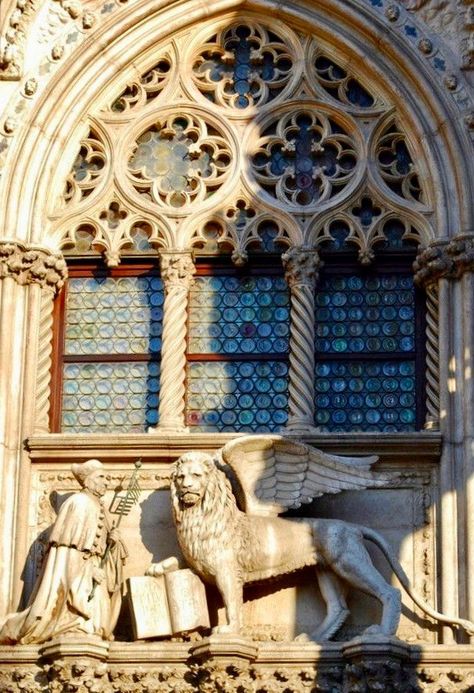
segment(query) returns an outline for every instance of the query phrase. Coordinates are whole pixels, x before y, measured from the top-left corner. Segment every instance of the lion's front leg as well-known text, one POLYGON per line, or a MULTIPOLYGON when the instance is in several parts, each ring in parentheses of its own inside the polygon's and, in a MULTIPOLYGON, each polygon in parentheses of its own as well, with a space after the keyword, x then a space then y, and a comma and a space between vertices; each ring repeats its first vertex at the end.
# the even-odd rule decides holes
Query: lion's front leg
POLYGON ((231 564, 225 563, 220 565, 215 577, 216 585, 221 593, 225 609, 227 624, 218 626, 213 629, 213 633, 239 633, 241 629, 241 618, 243 603, 243 584, 237 568, 231 564))

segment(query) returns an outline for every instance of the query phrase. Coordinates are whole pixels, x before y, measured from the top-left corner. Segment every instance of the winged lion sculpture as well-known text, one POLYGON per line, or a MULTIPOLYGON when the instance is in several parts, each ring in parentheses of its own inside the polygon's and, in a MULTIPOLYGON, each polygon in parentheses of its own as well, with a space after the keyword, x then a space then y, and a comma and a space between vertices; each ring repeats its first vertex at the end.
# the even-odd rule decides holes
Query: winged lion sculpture
POLYGON ((190 452, 181 456, 174 466, 171 477, 171 494, 179 544, 187 561, 205 581, 216 585, 222 596, 226 611, 227 623, 216 628, 217 632, 240 632, 244 585, 291 573, 307 566, 314 566, 319 586, 327 611, 322 623, 311 634, 312 640, 321 641, 330 639, 343 624, 349 614, 340 580, 376 598, 382 605, 381 624, 369 626, 368 632, 394 636, 399 623, 401 608, 400 591, 385 580, 375 567, 365 545, 365 539, 377 545, 412 599, 424 612, 440 621, 464 627, 469 633, 474 634, 474 624, 459 618, 448 617, 434 610, 415 593, 399 562, 382 536, 372 529, 343 521, 331 519, 277 517, 284 511, 297 508, 324 494, 334 494, 342 491, 386 486, 394 477, 371 470, 378 457, 343 457, 326 454, 316 448, 275 435, 257 435, 238 438, 222 447, 217 460, 203 452, 190 452), (228 476, 219 468, 223 464, 232 470, 238 485, 234 495, 228 476))

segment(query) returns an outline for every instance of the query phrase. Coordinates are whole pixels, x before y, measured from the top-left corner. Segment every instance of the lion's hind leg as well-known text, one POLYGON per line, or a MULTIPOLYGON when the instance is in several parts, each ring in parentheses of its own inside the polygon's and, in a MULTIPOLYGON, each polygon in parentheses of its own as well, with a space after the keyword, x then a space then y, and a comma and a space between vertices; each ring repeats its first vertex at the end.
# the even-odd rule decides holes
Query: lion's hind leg
POLYGON ((383 607, 381 626, 372 626, 365 632, 372 633, 381 633, 385 635, 395 635, 399 622, 401 611, 401 598, 400 591, 389 584, 376 569, 364 544, 362 532, 356 526, 340 523, 337 532, 328 533, 323 550, 323 554, 327 562, 338 576, 347 581, 350 585, 379 600, 383 607))
POLYGON ((345 621, 349 613, 342 586, 336 575, 331 571, 319 568, 316 569, 319 587, 327 609, 325 618, 315 631, 311 634, 311 638, 318 642, 326 641, 333 637, 345 621))

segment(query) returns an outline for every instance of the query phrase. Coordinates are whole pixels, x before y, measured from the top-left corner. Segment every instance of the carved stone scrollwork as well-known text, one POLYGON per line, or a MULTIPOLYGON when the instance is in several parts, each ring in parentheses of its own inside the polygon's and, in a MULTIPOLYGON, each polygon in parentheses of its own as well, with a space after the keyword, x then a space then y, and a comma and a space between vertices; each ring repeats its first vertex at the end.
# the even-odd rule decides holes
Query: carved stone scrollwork
POLYGON ((56 293, 62 288, 67 275, 67 267, 62 255, 52 253, 45 249, 30 247, 16 241, 0 241, 0 278, 12 277, 19 285, 37 284, 56 293))
POLYGON ((159 414, 159 421, 158 430, 184 430, 185 389, 186 345, 186 329, 187 311, 189 290, 192 284, 195 267, 190 252, 163 252, 160 257, 161 267, 161 276, 163 281, 165 296, 163 318, 162 349, 159 414))
POLYGON ((285 277, 291 292, 290 360, 289 379, 289 407, 288 430, 314 428, 314 333, 315 329, 314 316, 314 296, 320 262, 317 251, 302 247, 292 247, 282 257, 285 270, 285 277))

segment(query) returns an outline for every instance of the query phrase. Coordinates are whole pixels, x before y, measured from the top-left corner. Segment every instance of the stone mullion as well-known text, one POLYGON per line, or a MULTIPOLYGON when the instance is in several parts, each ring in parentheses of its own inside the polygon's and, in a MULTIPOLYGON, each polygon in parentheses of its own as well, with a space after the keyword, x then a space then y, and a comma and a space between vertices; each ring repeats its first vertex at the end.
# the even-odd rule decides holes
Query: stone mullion
POLYGON ((315 326, 314 310, 315 306, 315 291, 320 261, 316 251, 296 246, 282 256, 285 269, 285 274, 290 290, 291 315, 289 349, 289 414, 286 429, 288 433, 306 433, 315 431, 314 420, 315 406, 314 402, 315 394, 314 382, 315 378, 315 358, 314 354, 315 326))
POLYGON ((161 253, 161 274, 164 286, 165 297, 163 312, 162 351, 161 359, 160 376, 159 421, 156 430, 162 432, 181 432, 186 430, 185 421, 185 386, 186 364, 186 336, 189 293, 195 268, 190 253, 161 253))

